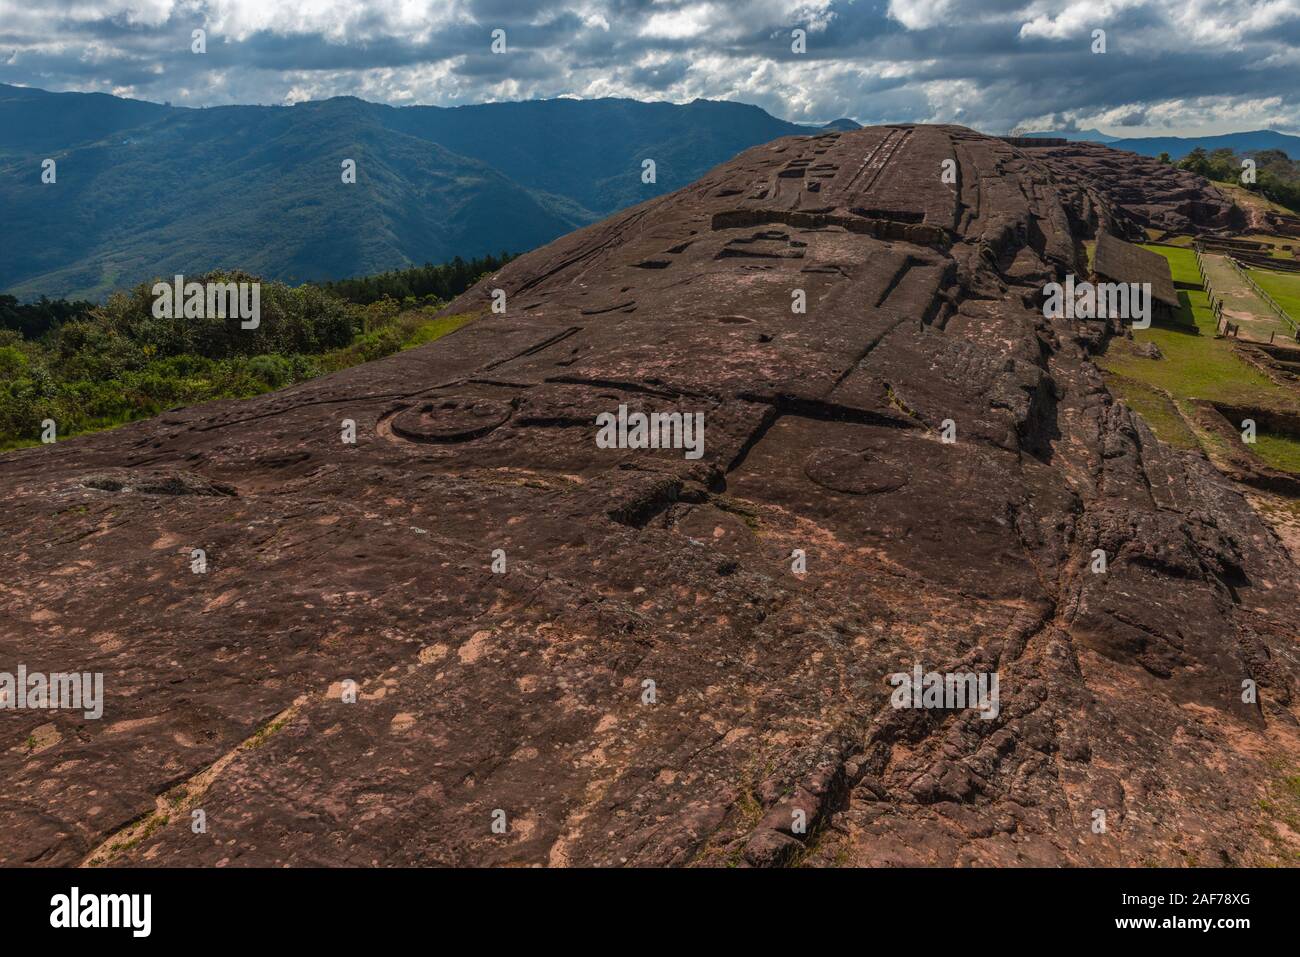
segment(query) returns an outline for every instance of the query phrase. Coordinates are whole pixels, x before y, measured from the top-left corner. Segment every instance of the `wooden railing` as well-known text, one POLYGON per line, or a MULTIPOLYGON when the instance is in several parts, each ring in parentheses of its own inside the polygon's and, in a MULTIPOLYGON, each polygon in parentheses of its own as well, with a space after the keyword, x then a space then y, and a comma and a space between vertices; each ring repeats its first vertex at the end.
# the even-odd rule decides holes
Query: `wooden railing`
POLYGON ((1228 335, 1230 326, 1223 316, 1223 301, 1214 290, 1213 284, 1206 270, 1202 254, 1202 249, 1199 242, 1194 242, 1193 247, 1196 261, 1201 278, 1203 289, 1207 296, 1211 309, 1216 321, 1216 330, 1219 336, 1228 335))

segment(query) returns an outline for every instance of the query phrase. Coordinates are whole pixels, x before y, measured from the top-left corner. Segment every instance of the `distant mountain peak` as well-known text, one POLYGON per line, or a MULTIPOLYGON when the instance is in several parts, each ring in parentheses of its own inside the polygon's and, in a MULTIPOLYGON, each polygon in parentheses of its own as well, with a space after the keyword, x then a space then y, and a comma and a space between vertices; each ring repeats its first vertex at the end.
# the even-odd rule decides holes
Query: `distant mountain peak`
POLYGON ((1108 143, 1113 142, 1121 138, 1103 133, 1095 129, 1085 129, 1083 130, 1061 131, 1033 131, 1013 133, 1013 135, 1032 138, 1060 138, 1074 141, 1108 143))

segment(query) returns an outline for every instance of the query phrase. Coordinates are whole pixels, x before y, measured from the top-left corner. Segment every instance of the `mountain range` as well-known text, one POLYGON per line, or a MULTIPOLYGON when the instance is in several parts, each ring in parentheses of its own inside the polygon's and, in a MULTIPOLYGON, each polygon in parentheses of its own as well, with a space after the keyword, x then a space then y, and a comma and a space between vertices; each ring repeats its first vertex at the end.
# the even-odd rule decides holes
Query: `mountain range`
MULTIPOLYGON (((0 214, 11 242, 0 262, 0 290, 25 298, 41 295, 96 298, 155 276, 229 267, 288 282, 339 278, 487 253, 526 251, 619 209, 679 188, 745 149, 776 138, 821 129, 779 120, 754 105, 701 100, 682 105, 619 99, 563 99, 453 107, 392 107, 347 97, 282 106, 173 107, 94 93, 58 93, 0 84, 0 214), (355 184, 343 183, 342 163, 356 160, 355 184), (42 162, 54 159, 55 183, 42 182, 42 162), (655 181, 643 183, 643 160, 655 161, 655 181)), ((856 128, 854 122, 840 119, 826 128, 856 128)))
POLYGON ((1013 135, 1018 135, 1033 138, 1065 138, 1073 141, 1092 142, 1107 144, 1117 141, 1120 137, 1111 136, 1095 129, 1085 129, 1066 132, 1050 131, 1033 131, 1029 132, 1013 131, 1013 135))
MULTIPOLYGON (((816 127, 779 120, 755 105, 703 100, 682 104, 616 99, 559 99, 452 107, 394 107, 346 97, 281 106, 174 107, 97 93, 58 93, 0 84, 0 217, 10 242, 0 262, 0 290, 27 300, 40 295, 94 299, 154 277, 234 267, 290 283, 341 278, 489 253, 527 251, 621 209, 682 187, 745 149, 784 136, 858 127, 851 119, 816 127), (355 183, 343 183, 342 163, 356 161, 355 183), (42 182, 42 163, 54 160, 55 182, 42 182), (643 182, 643 161, 654 160, 654 182, 643 182)), ((1119 138, 1086 130, 1024 134, 1094 141, 1146 155, 1183 156, 1197 146, 1250 151, 1274 148, 1300 159, 1300 138, 1267 130, 1202 137, 1119 138)))
POLYGON ((1228 148, 1239 154, 1251 153, 1269 149, 1281 150, 1294 160, 1300 160, 1300 137, 1271 130, 1260 130, 1191 137, 1115 137, 1093 129, 1064 132, 1048 131, 1027 132, 1019 135, 1030 137, 1062 138, 1074 141, 1095 142, 1147 156, 1158 156, 1162 153, 1168 153, 1172 159, 1181 159, 1198 147, 1210 152, 1222 148, 1228 148))

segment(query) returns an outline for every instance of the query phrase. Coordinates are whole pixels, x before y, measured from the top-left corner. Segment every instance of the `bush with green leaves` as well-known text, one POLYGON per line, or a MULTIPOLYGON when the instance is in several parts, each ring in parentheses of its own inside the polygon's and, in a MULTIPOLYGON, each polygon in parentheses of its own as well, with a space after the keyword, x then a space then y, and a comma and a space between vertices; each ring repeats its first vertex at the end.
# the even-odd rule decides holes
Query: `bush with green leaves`
MULTIPOLYGON (((320 355, 350 346, 365 322, 362 309, 314 286, 289 287, 277 282, 260 284, 260 321, 257 329, 242 329, 238 318, 165 318, 155 315, 153 280, 112 296, 101 306, 44 301, 28 307, 0 301, 10 327, 0 330, 0 447, 29 444, 39 439, 42 419, 54 419, 60 436, 115 425, 181 405, 216 399, 247 397, 302 381, 321 373, 320 355)), ((191 278, 199 282, 255 282, 257 277, 235 272, 215 272, 191 278)), ((389 308, 380 306, 372 310, 381 317, 389 308)))
MULTIPOLYGON (((154 282, 145 282, 128 291, 113 294, 95 314, 103 330, 139 344, 153 346, 155 356, 194 354, 213 359, 264 354, 317 353, 348 345, 359 328, 360 317, 356 307, 312 285, 292 287, 276 282, 260 282, 260 322, 256 329, 243 329, 239 318, 185 317, 175 308, 171 319, 154 316, 154 282)), ((201 283, 258 283, 257 277, 240 272, 212 272, 185 280, 201 283)), ((171 282, 165 276, 155 282, 171 282)))
MULTIPOLYGON (((1256 164, 1256 182, 1240 184, 1245 188, 1295 212, 1300 213, 1300 161, 1293 161, 1282 150, 1270 149, 1247 154, 1256 164)), ((1180 168, 1189 170, 1212 180, 1239 183, 1243 171, 1242 158, 1228 148, 1222 148, 1209 152, 1199 146, 1176 164, 1180 168)), ((1162 159, 1167 159, 1167 154, 1162 154, 1162 159)))
MULTIPOLYGON (((45 300, 19 306, 9 297, 0 297, 0 449, 38 443, 43 419, 54 419, 60 437, 109 427, 177 407, 217 399, 246 398, 431 341, 473 319, 468 315, 434 319, 444 301, 422 288, 431 284, 459 291, 476 279, 466 271, 483 263, 457 261, 446 266, 386 275, 375 282, 350 280, 361 303, 347 301, 326 287, 263 282, 260 287, 260 321, 256 329, 242 329, 240 319, 177 317, 155 316, 154 282, 170 282, 165 276, 114 294, 102 305, 45 300), (419 296, 410 294, 411 284, 421 287, 419 296)), ((186 282, 258 282, 246 273, 220 271, 186 278, 186 282)))

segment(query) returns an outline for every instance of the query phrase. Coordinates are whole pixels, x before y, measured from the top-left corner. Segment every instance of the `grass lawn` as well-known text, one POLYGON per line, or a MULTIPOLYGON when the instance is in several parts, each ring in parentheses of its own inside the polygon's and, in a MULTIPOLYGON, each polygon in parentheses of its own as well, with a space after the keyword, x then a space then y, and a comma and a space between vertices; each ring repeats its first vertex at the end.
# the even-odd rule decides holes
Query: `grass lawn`
POLYGON ((1101 360, 1102 367, 1109 371, 1167 391, 1177 399, 1201 399, 1232 404, 1282 406, 1290 407, 1295 404, 1284 390, 1237 356, 1229 340, 1214 338, 1215 320, 1204 291, 1184 290, 1178 296, 1183 303, 1178 326, 1153 324, 1149 329, 1133 331, 1136 343, 1154 342, 1163 354, 1164 359, 1154 360, 1134 354, 1126 340, 1114 340, 1110 349, 1101 360), (1191 322, 1200 330, 1199 336, 1190 332, 1191 322))
MULTIPOLYGON (((1159 439, 1177 448, 1193 449, 1213 440, 1212 436, 1191 431, 1192 410, 1184 404, 1190 399, 1204 399, 1236 405, 1297 408, 1296 398, 1235 356, 1228 340, 1214 340, 1212 327, 1198 336, 1159 325, 1133 332, 1137 342, 1155 342, 1165 357, 1156 361, 1136 354, 1128 340, 1114 340, 1105 356, 1098 359, 1112 391, 1143 419, 1159 439)), ((1300 438, 1260 431, 1251 450, 1259 459, 1274 467, 1300 474, 1300 438)))
POLYGON ((1300 441, 1286 435, 1259 431, 1256 436, 1256 442, 1253 448, 1255 454, 1276 468, 1300 474, 1300 441))
MULTIPOLYGON (((42 444, 39 439, 19 438, 0 441, 0 453, 9 451, 37 446, 42 444)), ((101 426, 101 428, 110 428, 119 423, 112 423, 112 424, 101 426)))
POLYGON ((1300 273, 1286 273, 1256 269, 1249 269, 1248 274, 1267 293, 1296 321, 1300 323, 1300 273))
POLYGON ((480 313, 460 314, 438 318, 433 317, 440 307, 435 306, 410 309, 400 313, 381 327, 359 337, 350 345, 321 355, 319 362, 322 372, 333 372, 438 340, 478 318, 480 313))
POLYGON ((1174 403, 1162 393, 1139 379, 1112 373, 1106 377, 1111 391, 1142 417, 1159 439, 1178 448, 1193 450, 1199 447, 1197 438, 1184 421, 1174 403))
POLYGON ((426 321, 417 326, 408 338, 404 342, 402 348, 408 349, 434 341, 456 330, 477 318, 476 314, 459 314, 426 321))
POLYGON ((1170 263, 1173 281, 1177 284, 1181 284, 1198 289, 1202 287, 1202 279, 1197 265, 1194 251, 1186 248, 1173 248, 1144 244, 1142 248, 1159 253, 1165 257, 1170 263))
MULTIPOLYGON (((1106 354, 1097 359, 1113 392, 1140 415, 1160 440, 1179 448, 1204 447, 1210 437, 1188 427, 1192 418, 1187 400, 1200 399, 1234 405, 1300 409, 1300 401, 1290 390, 1284 389, 1238 357, 1230 340, 1214 338, 1215 320, 1205 293, 1200 290, 1179 290, 1182 306, 1177 324, 1154 324, 1147 330, 1134 330, 1134 343, 1124 339, 1113 339, 1106 354), (1164 356, 1157 361, 1137 354, 1133 344, 1154 342, 1164 356), (1193 324, 1201 334, 1190 332, 1193 324)), ((1251 451, 1268 464, 1290 471, 1300 471, 1300 440, 1285 435, 1260 433, 1251 451)), ((1155 247, 1162 255, 1175 256, 1182 251, 1155 247)))

